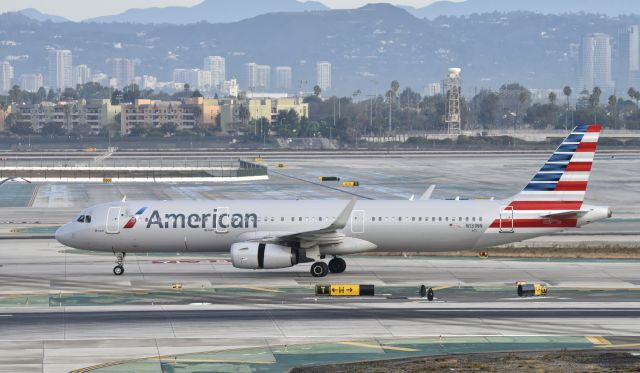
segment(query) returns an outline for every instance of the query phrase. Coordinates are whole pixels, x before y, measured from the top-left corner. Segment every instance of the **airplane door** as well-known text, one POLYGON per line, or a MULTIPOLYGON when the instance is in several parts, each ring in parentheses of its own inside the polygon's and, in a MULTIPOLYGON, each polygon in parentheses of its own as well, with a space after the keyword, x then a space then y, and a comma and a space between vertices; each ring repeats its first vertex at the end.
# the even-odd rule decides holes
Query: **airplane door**
POLYGON ((351 229, 352 233, 364 233, 364 229, 365 211, 361 210, 353 210, 352 214, 351 215, 351 229))
POLYGON ((216 230, 215 228, 216 233, 226 233, 229 231, 229 227, 231 222, 231 219, 229 213, 229 207, 217 207, 217 215, 216 230))
POLYGON ((506 207, 501 207, 500 211, 499 228, 499 233, 514 233, 514 213, 513 206, 504 206, 506 207))
POLYGON ((120 207, 110 207, 108 211, 106 222, 106 228, 105 232, 108 234, 116 234, 120 233, 120 207))

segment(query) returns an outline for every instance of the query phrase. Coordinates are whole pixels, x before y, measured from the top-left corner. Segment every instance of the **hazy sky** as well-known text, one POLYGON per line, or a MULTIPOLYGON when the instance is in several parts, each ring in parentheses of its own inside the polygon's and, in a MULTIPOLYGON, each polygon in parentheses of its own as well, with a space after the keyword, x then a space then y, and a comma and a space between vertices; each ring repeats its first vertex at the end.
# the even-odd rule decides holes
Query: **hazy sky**
MULTIPOLYGON (((20 10, 26 8, 35 8, 45 13, 62 16, 74 20, 80 20, 97 16, 115 14, 131 8, 138 8, 168 6, 176 5, 181 6, 190 6, 202 2, 202 0, 0 0, 0 12, 20 10)), ((332 8, 351 8, 361 6, 370 2, 384 2, 384 0, 321 0, 319 1, 332 8)), ((391 0, 390 3, 417 6, 424 6, 437 0, 391 0)))

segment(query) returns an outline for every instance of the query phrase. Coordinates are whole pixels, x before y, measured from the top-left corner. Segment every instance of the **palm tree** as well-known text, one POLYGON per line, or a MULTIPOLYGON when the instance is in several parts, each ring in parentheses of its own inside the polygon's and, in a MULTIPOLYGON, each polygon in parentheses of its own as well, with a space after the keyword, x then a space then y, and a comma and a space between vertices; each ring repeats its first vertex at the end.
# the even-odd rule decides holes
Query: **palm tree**
POLYGON ((636 101, 636 106, 638 106, 638 102, 640 99, 640 92, 636 90, 632 87, 630 87, 627 92, 628 94, 628 95, 631 99, 636 101))
POLYGON ((557 98, 557 96, 555 92, 550 92, 548 95, 549 102, 553 105, 554 105, 557 98))
POLYGON ((394 79, 391 83, 391 88, 389 96, 389 133, 391 132, 392 128, 392 116, 391 118, 392 110, 392 103, 398 91, 400 86, 398 81, 394 79))
POLYGON ((594 123, 597 122, 597 109, 599 105, 600 101, 600 97, 602 92, 600 88, 596 86, 597 87, 594 87, 590 96, 589 95, 589 100, 594 116, 594 123))
POLYGON ((565 86, 563 89, 563 93, 566 97, 567 107, 566 106, 565 119, 565 131, 568 131, 568 124, 567 126, 568 120, 568 115, 570 108, 570 97, 572 93, 572 90, 570 86, 565 86))

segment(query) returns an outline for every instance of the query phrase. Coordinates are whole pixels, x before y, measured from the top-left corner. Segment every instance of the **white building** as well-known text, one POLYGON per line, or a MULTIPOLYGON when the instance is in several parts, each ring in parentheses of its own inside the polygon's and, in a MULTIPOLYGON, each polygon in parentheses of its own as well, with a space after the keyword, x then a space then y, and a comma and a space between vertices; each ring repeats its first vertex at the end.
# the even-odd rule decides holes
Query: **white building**
POLYGON ((173 82, 184 85, 184 84, 188 84, 192 89, 207 90, 211 88, 211 73, 212 72, 198 69, 175 69, 173 72, 173 82))
POLYGON ((211 72, 211 87, 219 88, 226 78, 225 63, 225 58, 218 56, 207 56, 204 60, 204 70, 211 72))
POLYGON ((326 61, 317 62, 316 69, 317 67, 317 85, 323 90, 329 90, 332 86, 332 66, 330 62, 326 61))
POLYGON ((268 89, 270 87, 271 73, 271 67, 268 65, 259 65, 255 63, 246 63, 245 66, 245 75, 246 79, 247 89, 251 91, 262 90, 268 89))
POLYGON ((257 79, 258 85, 256 86, 262 89, 266 89, 270 88, 271 84, 271 66, 267 65, 258 65, 257 74, 257 79))
POLYGON ((116 79, 117 83, 117 86, 121 88, 129 85, 135 83, 135 60, 131 59, 119 58, 115 58, 111 60, 112 73, 112 77, 116 79))
POLYGON ((430 97, 442 94, 442 84, 438 82, 433 82, 435 83, 430 83, 425 87, 424 96, 430 97))
POLYGON ((276 88, 284 90, 290 90, 292 86, 292 68, 288 66, 276 66, 276 88))
POLYGON ((73 71, 73 85, 75 86, 79 85, 83 85, 91 81, 91 69, 85 64, 74 66, 73 71))
POLYGON ((239 91, 240 89, 236 79, 234 78, 230 80, 225 80, 222 84, 220 89, 222 94, 227 96, 230 97, 238 97, 239 91))
POLYGON ((156 89, 158 83, 157 78, 158 77, 147 75, 143 75, 141 78, 141 82, 140 87, 143 89, 156 89))
POLYGON ((582 39, 580 54, 580 88, 590 90, 597 86, 604 92, 611 92, 614 88, 614 82, 612 78, 612 61, 610 35, 599 33, 585 35, 582 39))
POLYGON ((22 74, 20 77, 20 87, 24 90, 31 92, 37 92, 40 88, 44 86, 44 80, 42 74, 22 74))
POLYGON ((14 75, 14 70, 12 66, 9 62, 5 61, 0 61, 0 93, 4 93, 8 91, 12 88, 12 82, 14 75))
POLYGON ((629 81, 629 86, 640 89, 640 25, 630 26, 627 34, 628 50, 622 53, 625 59, 629 81))
POLYGON ((50 88, 63 90, 66 88, 73 87, 73 76, 72 61, 72 52, 69 50, 59 50, 49 49, 48 68, 49 73, 48 78, 48 84, 50 88))

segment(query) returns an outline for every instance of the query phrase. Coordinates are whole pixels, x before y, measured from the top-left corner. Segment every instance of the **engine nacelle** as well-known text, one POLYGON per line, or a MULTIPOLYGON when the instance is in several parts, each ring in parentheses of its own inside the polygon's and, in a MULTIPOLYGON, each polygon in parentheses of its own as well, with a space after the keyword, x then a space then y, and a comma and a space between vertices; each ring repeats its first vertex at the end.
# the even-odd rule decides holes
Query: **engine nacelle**
POLYGON ((297 251, 290 247, 276 244, 269 244, 254 242, 238 242, 231 245, 231 258, 233 266, 237 268, 250 269, 269 269, 286 268, 298 264, 298 258, 297 251))

